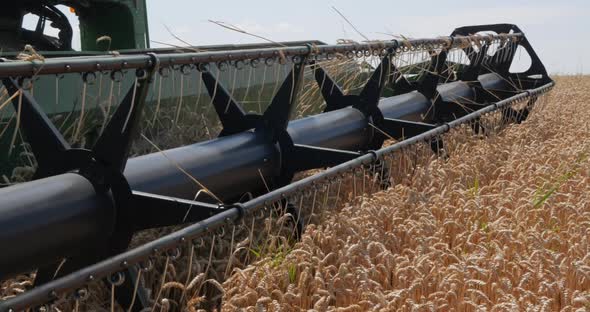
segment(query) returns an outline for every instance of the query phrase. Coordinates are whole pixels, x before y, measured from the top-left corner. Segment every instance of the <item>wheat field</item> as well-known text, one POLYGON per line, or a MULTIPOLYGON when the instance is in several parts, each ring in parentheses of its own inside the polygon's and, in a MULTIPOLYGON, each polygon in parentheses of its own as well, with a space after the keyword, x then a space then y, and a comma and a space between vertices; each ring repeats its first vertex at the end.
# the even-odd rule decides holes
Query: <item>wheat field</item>
POLYGON ((251 265, 234 271, 231 277, 223 283, 223 311, 518 311, 590 311, 590 125, 590 77, 557 77, 557 86, 547 98, 544 106, 522 124, 509 126, 498 135, 481 140, 471 140, 457 147, 450 159, 434 159, 418 169, 408 182, 347 205, 342 210, 327 214, 321 222, 308 226, 300 242, 279 261, 271 254, 251 265))

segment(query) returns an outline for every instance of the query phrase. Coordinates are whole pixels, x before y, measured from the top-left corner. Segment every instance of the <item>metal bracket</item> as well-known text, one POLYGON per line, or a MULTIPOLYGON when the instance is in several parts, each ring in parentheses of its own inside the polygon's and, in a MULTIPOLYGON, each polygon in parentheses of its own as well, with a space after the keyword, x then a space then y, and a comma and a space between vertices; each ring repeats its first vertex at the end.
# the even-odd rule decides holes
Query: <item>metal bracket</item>
POLYGON ((431 130, 437 127, 437 125, 419 122, 410 121, 398 119, 388 118, 384 118, 382 125, 382 130, 392 137, 396 139, 403 139, 410 138, 423 133, 427 131, 431 130))
POLYGON ((135 216, 133 225, 136 231, 153 228, 163 227, 197 222, 208 218, 216 214, 226 210, 217 205, 196 201, 187 200, 173 197, 159 195, 136 191, 132 191, 131 207, 135 208, 135 216))
POLYGON ((294 160, 298 161, 288 162, 287 163, 290 168, 296 172, 325 167, 330 167, 356 158, 362 155, 362 153, 343 150, 334 149, 311 146, 308 145, 294 144, 293 148, 290 152, 294 160))
MULTIPOLYGON (((397 140, 403 140, 411 138, 419 135, 430 130, 437 128, 439 125, 430 124, 426 123, 410 121, 398 119, 389 118, 385 118, 381 126, 383 131, 389 135, 397 140)), ((430 145, 431 149, 434 153, 439 154, 442 149, 443 151, 444 145, 442 139, 438 138, 434 138, 430 140, 430 145)))

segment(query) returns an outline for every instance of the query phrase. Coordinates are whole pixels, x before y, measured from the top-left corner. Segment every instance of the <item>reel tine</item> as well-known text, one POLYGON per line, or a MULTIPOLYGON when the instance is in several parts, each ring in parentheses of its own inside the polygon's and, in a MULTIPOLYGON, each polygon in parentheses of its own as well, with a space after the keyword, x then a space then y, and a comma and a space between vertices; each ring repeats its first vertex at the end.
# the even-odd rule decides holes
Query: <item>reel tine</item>
POLYGON ((124 271, 116 273, 104 281, 107 287, 111 288, 111 309, 115 308, 115 302, 121 306, 125 311, 132 312, 137 312, 142 311, 147 307, 149 307, 150 299, 148 290, 142 284, 142 270, 132 267, 124 271))

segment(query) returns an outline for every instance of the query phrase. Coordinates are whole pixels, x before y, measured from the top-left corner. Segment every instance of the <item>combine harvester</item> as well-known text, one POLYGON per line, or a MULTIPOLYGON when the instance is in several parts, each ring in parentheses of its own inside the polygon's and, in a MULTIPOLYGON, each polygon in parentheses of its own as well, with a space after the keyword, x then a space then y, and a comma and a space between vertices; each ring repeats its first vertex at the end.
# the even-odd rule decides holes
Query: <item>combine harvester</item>
MULTIPOLYGON (((76 302, 76 307, 89 297, 92 283, 111 290, 113 301, 126 310, 138 311, 158 304, 159 296, 143 289, 141 276, 154 267, 154 259, 173 261, 186 253, 202 238, 257 212, 277 211, 278 206, 290 214, 296 234, 301 234, 306 216, 300 215, 303 200, 316 206, 316 199, 338 192, 343 181, 352 182, 355 197, 384 188, 397 180, 394 168, 397 161, 409 161, 404 153, 420 148, 445 157, 452 157, 451 132, 468 130, 481 137, 495 133, 506 124, 524 122, 540 97, 555 85, 521 30, 513 24, 460 27, 447 37, 328 45, 316 42, 260 46, 254 45, 223 47, 201 52, 150 50, 105 55, 61 56, 23 60, 5 59, 0 68, 6 102, 13 104, 15 120, 38 165, 32 181, 0 188, 0 279, 9 280, 18 274, 37 271, 33 287, 0 303, 0 311, 19 311, 34 308, 49 309, 58 302, 76 302), (198 77, 223 128, 217 138, 129 159, 131 145, 139 135, 142 112, 149 106, 149 94, 159 93, 153 82, 172 72, 198 77), (124 93, 92 148, 73 148, 45 112, 56 99, 33 91, 33 84, 60 79, 61 75, 77 75, 82 91, 99 77, 115 81, 124 93), (278 68, 286 74, 273 81, 277 91, 261 114, 245 113, 242 101, 234 97, 232 81, 218 79, 228 68, 260 74, 262 68, 278 68), (324 112, 290 121, 300 94, 312 85, 320 90, 325 103, 324 112), (326 69, 340 66, 358 70, 367 78, 358 91, 348 95, 326 69), (185 227, 145 244, 129 249, 133 235, 142 230, 181 225, 185 227), (529 56, 530 68, 516 74, 511 69, 519 52, 529 56), (294 181, 295 174, 324 167, 320 172, 294 181)), ((177 97, 181 99, 186 91, 181 88, 177 97)), ((258 76, 248 81, 262 81, 258 76)))

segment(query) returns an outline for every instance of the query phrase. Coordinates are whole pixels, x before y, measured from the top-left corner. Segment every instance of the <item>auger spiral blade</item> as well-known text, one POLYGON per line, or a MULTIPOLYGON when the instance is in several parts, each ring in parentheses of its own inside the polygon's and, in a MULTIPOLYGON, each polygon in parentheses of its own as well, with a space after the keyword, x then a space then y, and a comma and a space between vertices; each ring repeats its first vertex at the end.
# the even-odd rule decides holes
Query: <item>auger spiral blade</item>
POLYGON ((202 78, 223 127, 220 137, 242 132, 251 129, 259 127, 281 130, 286 129, 291 113, 295 106, 303 75, 305 60, 297 64, 293 64, 293 68, 287 75, 285 79, 272 99, 270 104, 262 115, 247 114, 239 103, 219 81, 216 77, 208 71, 202 72, 202 78))
POLYGON ((348 106, 346 102, 344 93, 341 88, 328 74, 322 67, 318 65, 314 65, 314 74, 316 81, 320 88, 321 93, 326 103, 326 108, 325 106, 324 112, 332 111, 338 109, 348 106))
POLYGON ((314 69, 316 82, 320 88, 321 93, 326 103, 326 107, 324 111, 327 112, 351 106, 356 108, 368 115, 372 114, 376 108, 384 88, 390 78, 391 62, 391 52, 388 52, 381 60, 379 65, 373 72, 364 86, 359 95, 345 95, 342 89, 334 79, 318 64, 314 64, 314 69))
POLYGON ((376 110, 383 91, 385 87, 390 74, 391 64, 391 51, 382 58, 380 63, 374 71, 359 94, 359 97, 363 104, 364 105, 357 107, 360 109, 366 109, 368 113, 372 114, 376 110))
POLYGON ((305 63, 307 61, 303 60, 299 63, 293 65, 293 69, 288 73, 286 78, 281 85, 272 100, 269 106, 262 115, 262 119, 265 126, 269 126, 273 129, 278 130, 286 130, 292 112, 296 105, 298 96, 302 81, 305 63))
POLYGON ((415 90, 415 86, 410 83, 406 77, 405 77, 400 69, 396 67, 392 61, 390 68, 390 74, 388 78, 387 85, 388 89, 390 89, 394 92, 390 95, 398 95, 407 93, 411 92, 415 90))
POLYGON ((38 167, 33 178, 38 179, 55 175, 65 172, 71 169, 69 164, 62 160, 64 152, 70 149, 69 144, 43 111, 39 105, 29 92, 23 89, 16 79, 12 78, 5 78, 3 81, 5 87, 9 94, 13 94, 20 93, 13 100, 14 107, 21 121, 21 128, 27 140, 31 147, 37 161, 38 167))
POLYGON ((124 169, 132 142, 138 134, 139 123, 148 89, 146 79, 141 80, 137 79, 134 84, 124 98, 92 149, 94 156, 105 166, 122 173, 124 169))
POLYGON ((459 73, 457 79, 468 82, 476 82, 479 75, 482 71, 482 67, 488 50, 488 44, 484 44, 479 47, 478 52, 471 46, 463 50, 468 57, 470 63, 465 71, 459 73))
MULTIPOLYGON (((217 114, 223 126, 220 136, 226 136, 243 132, 252 129, 267 140, 274 143, 278 142, 284 151, 289 150, 292 143, 286 131, 292 112, 296 105, 307 60, 303 58, 298 63, 292 64, 292 69, 287 74, 267 108, 261 115, 246 114, 240 105, 220 82, 208 71, 203 72, 202 77, 208 92, 213 101, 217 114)), ((287 173, 283 172, 278 176, 271 180, 270 187, 279 187, 288 183, 293 178, 290 169, 287 173)), ((191 207, 190 211, 198 217, 188 218, 196 221, 203 217, 202 213, 209 213, 209 215, 223 211, 222 209, 209 208, 191 207)), ((301 234, 302 223, 303 219, 296 210, 289 210, 297 235, 301 234)), ((168 199, 170 205, 178 206, 179 202, 173 199, 168 199)), ((177 218, 173 217, 168 223, 174 222, 177 218)), ((291 207, 291 203, 285 202, 286 207, 291 207)), ((185 203, 190 206, 195 204, 185 203)), ((188 222, 182 219, 182 223, 188 222)))
POLYGON ((435 99, 437 92, 437 87, 441 78, 441 74, 446 68, 447 51, 443 50, 438 53, 433 53, 436 54, 432 56, 431 63, 428 69, 424 74, 419 84, 418 91, 428 98, 431 99, 435 99))
POLYGON ((229 135, 241 132, 252 128, 253 127, 252 123, 248 122, 246 113, 241 106, 217 79, 208 71, 202 71, 202 79, 209 94, 212 98, 212 102, 223 128, 221 136, 229 135))

